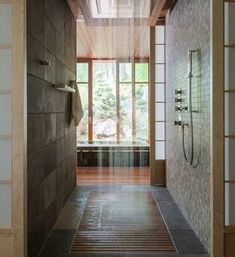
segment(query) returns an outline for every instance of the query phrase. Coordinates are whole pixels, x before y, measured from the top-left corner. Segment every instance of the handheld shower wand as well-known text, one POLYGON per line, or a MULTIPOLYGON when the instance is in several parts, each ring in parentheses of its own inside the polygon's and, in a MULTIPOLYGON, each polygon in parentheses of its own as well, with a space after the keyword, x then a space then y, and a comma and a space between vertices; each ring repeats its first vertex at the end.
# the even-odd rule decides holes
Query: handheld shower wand
POLYGON ((186 163, 190 166, 192 166, 194 159, 194 131, 193 118, 192 99, 192 80, 194 76, 193 73, 193 55, 194 53, 198 53, 200 50, 198 49, 194 49, 196 50, 189 50, 189 73, 187 77, 189 81, 188 84, 188 111, 190 115, 190 119, 189 123, 185 122, 186 123, 182 123, 182 143, 183 153, 186 163), (191 143, 190 152, 190 156, 187 156, 185 146, 185 127, 188 127, 190 130, 191 143))

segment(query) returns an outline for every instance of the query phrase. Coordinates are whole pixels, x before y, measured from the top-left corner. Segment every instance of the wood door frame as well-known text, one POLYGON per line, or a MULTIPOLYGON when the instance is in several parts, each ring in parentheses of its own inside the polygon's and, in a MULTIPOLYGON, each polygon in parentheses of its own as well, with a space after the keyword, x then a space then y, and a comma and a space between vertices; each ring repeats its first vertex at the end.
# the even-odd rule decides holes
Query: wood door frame
POLYGON ((26 44, 27 40, 26 21, 26 0, 12 0, 13 5, 12 14, 13 29, 12 38, 13 45, 12 52, 12 76, 13 74, 12 85, 13 89, 12 96, 13 107, 12 112, 12 130, 13 134, 12 141, 13 146, 12 175, 12 217, 13 239, 13 257, 23 257, 27 256, 27 76, 27 55, 26 44))
POLYGON ((210 29, 211 37, 211 100, 212 106, 211 119, 212 123, 211 130, 211 181, 210 185, 211 191, 211 199, 210 203, 211 207, 211 255, 214 257, 220 257, 224 256, 224 108, 223 110, 224 104, 224 0, 210 0, 211 30, 210 29))
POLYGON ((8 95, 11 95, 11 157, 11 180, 9 183, 11 186, 11 224, 9 228, 0 228, 0 253, 8 257, 27 257, 27 148, 27 105, 26 101, 27 95, 27 82, 26 78, 27 70, 26 41, 27 37, 26 26, 26 0, 0 0, 1 4, 11 4, 11 44, 5 47, 11 49, 11 90, 8 95))

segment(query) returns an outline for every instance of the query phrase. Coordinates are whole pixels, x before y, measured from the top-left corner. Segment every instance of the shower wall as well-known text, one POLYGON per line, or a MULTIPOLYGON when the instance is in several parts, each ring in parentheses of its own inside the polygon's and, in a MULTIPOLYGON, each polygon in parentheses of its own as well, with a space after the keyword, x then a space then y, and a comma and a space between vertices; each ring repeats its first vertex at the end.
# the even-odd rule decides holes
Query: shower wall
MULTIPOLYGON (((181 209, 183 213, 207 249, 210 250, 210 142, 210 129, 211 123, 210 114, 211 110, 210 87, 210 19, 209 0, 178 0, 173 10, 168 15, 166 21, 166 49, 167 53, 166 96, 166 115, 167 119, 166 130, 166 143, 167 185, 169 190, 181 209), (194 61, 194 70, 200 70, 200 77, 194 77, 192 102, 197 111, 193 113, 194 125, 195 157, 195 162, 194 167, 189 167, 184 160, 182 149, 182 141, 181 128, 174 126, 174 120, 176 120, 178 115, 175 111, 174 92, 175 88, 183 88, 184 96, 187 100, 187 89, 188 81, 186 77, 188 74, 188 49, 201 49, 201 59, 198 64, 194 61), (196 79, 199 84, 194 84, 196 79)), ((189 121, 189 113, 182 113, 182 121, 189 121)), ((190 145, 189 140, 186 140, 186 145, 190 145)), ((188 154, 190 150, 188 146, 186 150, 188 154)), ((185 137, 189 138, 189 134, 185 137)))
POLYGON ((29 257, 35 257, 46 239, 56 220, 75 186, 76 180, 76 135, 75 128, 70 118, 71 94, 58 91, 52 86, 62 84, 66 84, 71 80, 75 80, 76 66, 76 42, 75 20, 70 10, 69 6, 65 0, 27 0, 27 7, 27 72, 28 132, 28 205, 28 243, 29 257), (50 66, 43 66, 40 61, 50 61, 50 66))

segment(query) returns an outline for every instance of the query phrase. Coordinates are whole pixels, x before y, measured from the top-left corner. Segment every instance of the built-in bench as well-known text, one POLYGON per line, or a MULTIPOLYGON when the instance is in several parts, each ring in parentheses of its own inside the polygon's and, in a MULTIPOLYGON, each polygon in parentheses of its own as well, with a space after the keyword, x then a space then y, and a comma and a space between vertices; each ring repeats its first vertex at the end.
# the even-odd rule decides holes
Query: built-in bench
POLYGON ((105 143, 93 143, 91 144, 79 144, 77 148, 77 162, 78 166, 85 166, 116 167, 144 167, 149 166, 149 146, 146 144, 132 144, 123 143, 125 144, 105 143))

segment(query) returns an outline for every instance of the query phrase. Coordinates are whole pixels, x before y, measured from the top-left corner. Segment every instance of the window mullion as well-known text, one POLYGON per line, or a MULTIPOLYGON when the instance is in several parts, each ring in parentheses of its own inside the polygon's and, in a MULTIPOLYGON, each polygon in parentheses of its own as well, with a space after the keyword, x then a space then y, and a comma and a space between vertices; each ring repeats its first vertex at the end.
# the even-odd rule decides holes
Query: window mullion
POLYGON ((120 94, 119 77, 120 77, 119 74, 120 69, 119 68, 119 62, 117 59, 116 64, 116 120, 117 118, 116 123, 116 137, 117 143, 120 143, 120 94))
POLYGON ((92 60, 89 60, 88 67, 88 140, 91 144, 93 141, 93 64, 92 60))
POLYGON ((135 142, 136 140, 136 105, 135 88, 135 61, 133 58, 132 65, 132 142, 135 142))

